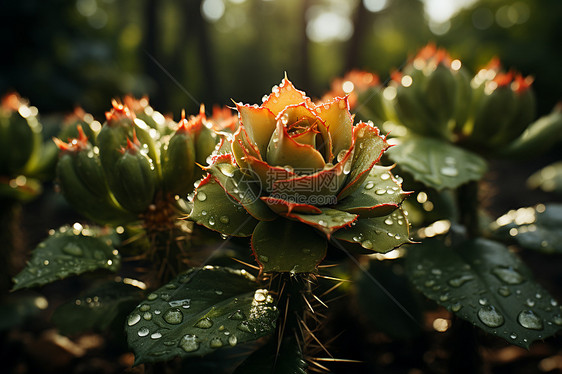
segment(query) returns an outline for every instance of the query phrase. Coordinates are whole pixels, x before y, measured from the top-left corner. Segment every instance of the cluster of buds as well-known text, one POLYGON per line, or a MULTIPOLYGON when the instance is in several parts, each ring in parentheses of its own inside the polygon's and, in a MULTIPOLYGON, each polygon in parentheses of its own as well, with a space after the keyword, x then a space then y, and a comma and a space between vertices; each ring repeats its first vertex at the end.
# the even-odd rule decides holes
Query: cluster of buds
MULTIPOLYGON (((199 115, 188 118, 183 113, 179 124, 150 108, 147 98, 137 100, 127 97, 124 105, 113 100, 113 107, 106 115, 106 122, 102 125, 93 124, 87 128, 92 134, 86 135, 82 125, 76 125, 78 136, 66 142, 55 139, 60 151, 57 173, 58 181, 64 195, 74 208, 88 218, 96 222, 106 224, 123 224, 138 220, 152 205, 163 201, 171 204, 185 198, 193 189, 193 184, 201 175, 195 163, 203 164, 215 148, 218 139, 213 128, 215 123, 212 118, 208 120, 202 106, 199 115)), ((223 122, 222 116, 217 122, 223 122)))
POLYGON ((41 177, 55 159, 53 154, 49 155, 49 147, 43 143, 42 132, 42 126, 38 119, 38 111, 36 107, 30 106, 28 102, 20 97, 17 93, 9 93, 2 98, 0 108, 0 199, 8 198, 25 201, 37 195, 41 190, 41 186, 37 178, 41 177))
POLYGON ((391 82, 383 91, 383 99, 386 103, 387 113, 392 121, 403 125, 416 134, 444 139, 453 142, 461 143, 484 152, 506 146, 521 134, 533 120, 535 113, 535 98, 530 86, 533 79, 512 71, 503 72, 498 59, 493 59, 486 68, 481 69, 472 79, 464 69, 460 60, 451 58, 445 50, 429 45, 422 49, 402 71, 393 73, 391 82))

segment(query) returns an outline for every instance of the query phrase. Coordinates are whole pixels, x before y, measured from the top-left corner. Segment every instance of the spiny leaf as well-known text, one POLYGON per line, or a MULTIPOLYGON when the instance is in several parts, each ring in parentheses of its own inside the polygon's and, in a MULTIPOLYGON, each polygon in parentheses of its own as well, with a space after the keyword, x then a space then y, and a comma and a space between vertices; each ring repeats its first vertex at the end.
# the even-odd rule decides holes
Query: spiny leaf
POLYGON ((94 231, 87 229, 78 229, 63 225, 58 231, 53 233, 34 250, 31 259, 25 268, 13 278, 15 284, 13 290, 43 285, 69 276, 99 269, 106 269, 115 272, 120 266, 120 256, 118 252, 112 245, 111 238, 101 236, 97 237, 93 236, 94 231))
POLYGON ((335 238, 350 243, 356 244, 367 250, 383 253, 385 253, 399 246, 410 242, 409 235, 409 224, 405 214, 401 209, 397 209, 393 213, 386 216, 362 219, 357 220, 353 226, 339 230, 334 235, 335 238))
POLYGON ((258 221, 247 212, 242 205, 228 195, 227 193, 213 177, 209 176, 203 180, 197 188, 193 202, 193 209, 189 217, 192 220, 201 225, 224 234, 236 236, 250 236, 253 230, 258 221))
POLYGON ((417 180, 430 187, 440 190, 447 188, 456 188, 467 182, 481 179, 487 168, 486 161, 478 155, 440 140, 424 137, 409 137, 403 143, 391 148, 387 152, 388 156, 404 170, 410 173, 417 180))
POLYGON ((424 295, 487 332, 501 337, 513 344, 528 348, 533 341, 543 339, 552 335, 562 327, 561 308, 548 292, 535 282, 529 269, 506 247, 496 242, 483 239, 476 239, 465 242, 456 247, 449 247, 436 238, 408 249, 406 272, 414 284, 424 295))
POLYGON ((341 201, 336 206, 337 209, 352 213, 360 214, 361 218, 373 217, 385 215, 389 214, 400 205, 407 195, 401 188, 400 182, 393 178, 389 168, 378 166, 374 166, 369 175, 365 180, 359 189, 341 201))
POLYGON ((265 289, 258 289, 259 285, 252 276, 243 270, 207 266, 203 268, 192 269, 182 274, 166 285, 152 293, 129 315, 126 325, 129 346, 133 349, 136 357, 135 363, 166 361, 175 357, 203 356, 223 347, 228 347, 257 339, 274 331, 278 314, 272 298, 265 289))
POLYGON ((264 272, 291 272, 295 273, 304 272, 315 272, 318 264, 322 261, 326 254, 327 244, 326 240, 316 233, 314 229, 304 224, 281 218, 278 219, 270 222, 261 221, 257 226, 252 237, 252 247, 257 260, 261 266, 264 272))

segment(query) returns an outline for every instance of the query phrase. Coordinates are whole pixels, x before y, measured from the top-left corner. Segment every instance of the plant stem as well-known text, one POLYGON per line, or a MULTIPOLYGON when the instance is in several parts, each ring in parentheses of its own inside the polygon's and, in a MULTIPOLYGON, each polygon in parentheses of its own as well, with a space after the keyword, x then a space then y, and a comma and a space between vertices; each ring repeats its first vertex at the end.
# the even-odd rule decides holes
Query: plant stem
POLYGON ((459 212, 459 223, 465 227, 467 231, 467 236, 470 238, 478 237, 480 232, 479 224, 478 209, 479 205, 478 190, 479 185, 477 181, 472 181, 460 186, 457 190, 457 201, 459 212))
POLYGON ((20 231, 21 211, 21 205, 14 201, 2 201, 0 205, 0 241, 1 245, 0 252, 0 298, 3 298, 10 290, 12 283, 11 279, 13 275, 13 256, 15 255, 17 247, 17 237, 20 231))

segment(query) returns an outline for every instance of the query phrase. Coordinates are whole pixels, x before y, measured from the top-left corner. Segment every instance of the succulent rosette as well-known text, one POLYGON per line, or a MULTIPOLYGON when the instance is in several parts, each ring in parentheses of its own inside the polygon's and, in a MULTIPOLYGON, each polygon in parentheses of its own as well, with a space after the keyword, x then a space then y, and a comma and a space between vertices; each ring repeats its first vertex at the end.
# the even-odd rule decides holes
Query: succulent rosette
POLYGON ((390 168, 375 165, 389 145, 372 122, 353 124, 353 117, 349 110, 348 97, 337 97, 326 103, 316 105, 286 78, 264 100, 262 106, 235 104, 239 117, 239 128, 227 141, 229 147, 222 146, 206 168, 208 174, 196 188, 190 219, 222 234, 238 236, 252 236, 252 250, 263 271, 300 272, 312 272, 325 255, 329 239, 340 239, 344 244, 374 251, 385 252, 409 241, 408 222, 400 206, 406 195, 399 182, 391 175, 390 168))

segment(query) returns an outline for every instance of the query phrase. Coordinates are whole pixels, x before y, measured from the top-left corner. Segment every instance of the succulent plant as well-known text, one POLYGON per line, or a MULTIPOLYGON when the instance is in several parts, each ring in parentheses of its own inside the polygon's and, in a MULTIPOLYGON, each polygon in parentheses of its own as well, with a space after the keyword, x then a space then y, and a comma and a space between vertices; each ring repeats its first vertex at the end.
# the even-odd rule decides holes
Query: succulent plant
POLYGON ((264 100, 262 106, 236 104, 240 122, 238 129, 232 136, 226 136, 229 147, 223 147, 212 156, 211 163, 206 168, 209 174, 200 182, 195 192, 190 218, 200 224, 226 235, 251 236, 254 254, 263 271, 290 272, 312 272, 325 255, 328 239, 339 239, 348 245, 374 251, 386 252, 409 241, 407 219, 400 206, 407 193, 402 191, 400 180, 393 177, 390 168, 375 165, 389 145, 374 124, 361 122, 354 125, 347 97, 338 97, 326 103, 316 105, 286 78, 264 100))

